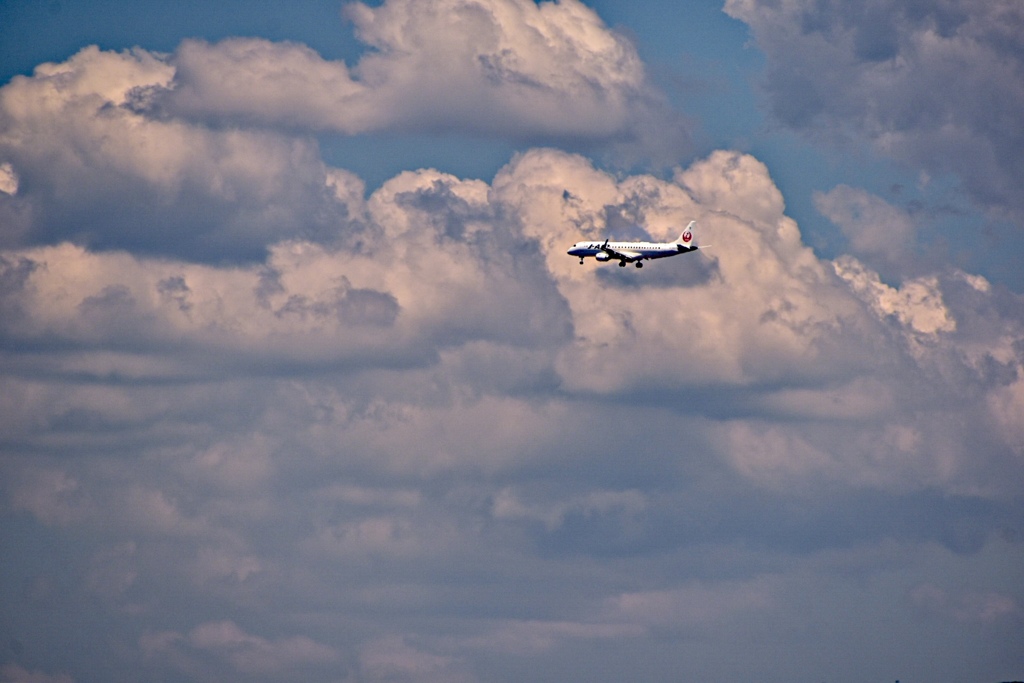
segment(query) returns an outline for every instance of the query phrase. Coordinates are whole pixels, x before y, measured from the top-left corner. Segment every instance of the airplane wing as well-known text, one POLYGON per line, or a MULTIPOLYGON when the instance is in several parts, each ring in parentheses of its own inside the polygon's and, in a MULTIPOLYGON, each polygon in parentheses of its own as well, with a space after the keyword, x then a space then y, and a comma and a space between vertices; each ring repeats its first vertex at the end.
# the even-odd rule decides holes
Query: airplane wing
POLYGON ((605 245, 600 248, 612 258, 628 262, 636 261, 639 257, 641 255, 637 252, 613 249, 605 245))

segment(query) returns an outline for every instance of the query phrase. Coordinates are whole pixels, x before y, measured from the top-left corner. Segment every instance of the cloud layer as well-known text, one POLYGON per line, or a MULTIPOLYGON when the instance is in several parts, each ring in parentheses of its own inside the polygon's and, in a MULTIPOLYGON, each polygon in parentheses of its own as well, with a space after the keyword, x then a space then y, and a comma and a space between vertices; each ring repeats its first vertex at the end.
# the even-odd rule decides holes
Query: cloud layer
MULTIPOLYGON (((663 680, 759 677, 771 660, 773 678, 999 678, 1019 664, 1024 456, 1024 301, 977 275, 949 268, 893 282, 865 257, 819 258, 804 242, 766 166, 751 155, 719 150, 666 176, 610 173, 580 154, 542 146, 519 153, 490 180, 460 178, 431 169, 404 171, 367 196, 359 177, 325 162, 303 129, 348 125, 361 106, 396 117, 372 124, 396 131, 445 119, 473 133, 598 136, 610 143, 640 119, 625 95, 645 86, 633 50, 579 3, 436 2, 354 6, 347 11, 365 41, 379 50, 350 71, 301 47, 254 40, 183 44, 171 57, 88 49, 0 88, 0 208, 6 225, 0 259, 0 499, 3 509, 0 633, 7 635, 0 680, 261 680, 360 681, 663 680), (672 239, 692 219, 710 249, 634 269, 578 265, 568 245, 642 227, 653 239, 672 239), (468 100, 439 97, 415 116, 393 98, 446 58, 463 68, 430 72, 468 100), (506 121, 484 132, 465 121, 513 102, 506 121), (475 37, 450 49, 440 33, 475 37)), ((819 198, 840 225, 888 208, 846 187, 819 198)))

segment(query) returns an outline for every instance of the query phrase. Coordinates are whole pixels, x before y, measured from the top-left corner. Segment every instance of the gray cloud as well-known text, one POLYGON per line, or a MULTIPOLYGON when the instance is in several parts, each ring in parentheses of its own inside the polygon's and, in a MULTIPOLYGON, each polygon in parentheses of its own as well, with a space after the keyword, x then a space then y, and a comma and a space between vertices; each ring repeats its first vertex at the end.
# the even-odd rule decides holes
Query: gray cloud
POLYGON ((909 266, 917 226, 914 218, 905 211, 865 191, 841 184, 826 193, 816 193, 814 199, 817 208, 840 228, 849 241, 851 251, 865 259, 874 267, 888 274, 912 271, 909 266))
POLYGON ((977 205, 1020 224, 1024 215, 1020 180, 1024 175, 1024 135, 1017 121, 1024 106, 1024 43, 1024 10, 1014 1, 960 0, 949 2, 822 2, 766 3, 755 0, 728 0, 724 11, 749 24, 768 61, 765 87, 771 112, 784 124, 831 140, 866 138, 876 151, 932 175, 954 174, 977 205))

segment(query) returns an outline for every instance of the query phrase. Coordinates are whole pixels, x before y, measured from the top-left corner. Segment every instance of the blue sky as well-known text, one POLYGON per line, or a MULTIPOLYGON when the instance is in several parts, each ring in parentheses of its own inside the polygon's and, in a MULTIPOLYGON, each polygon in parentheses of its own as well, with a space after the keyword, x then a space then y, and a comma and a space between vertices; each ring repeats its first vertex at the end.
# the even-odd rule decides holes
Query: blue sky
POLYGON ((389 0, 365 4, 291 3, 3 2, 0 11, 0 553, 0 681, 499 681, 638 680, 1009 681, 1024 677, 1024 497, 1024 279, 1020 276, 1024 11, 1013 1, 650 3, 501 0, 389 0), (709 250, 630 269, 579 263, 564 252, 577 239, 675 236, 692 219, 709 250))

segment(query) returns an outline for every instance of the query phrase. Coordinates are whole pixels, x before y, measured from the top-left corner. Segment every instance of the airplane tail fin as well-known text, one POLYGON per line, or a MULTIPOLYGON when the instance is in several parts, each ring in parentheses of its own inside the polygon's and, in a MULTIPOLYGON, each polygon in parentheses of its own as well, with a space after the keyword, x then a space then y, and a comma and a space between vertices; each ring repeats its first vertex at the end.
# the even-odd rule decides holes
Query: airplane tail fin
POLYGON ((678 244, 691 249, 699 248, 696 234, 696 221, 690 221, 690 222, 678 238, 678 244))

